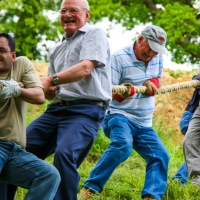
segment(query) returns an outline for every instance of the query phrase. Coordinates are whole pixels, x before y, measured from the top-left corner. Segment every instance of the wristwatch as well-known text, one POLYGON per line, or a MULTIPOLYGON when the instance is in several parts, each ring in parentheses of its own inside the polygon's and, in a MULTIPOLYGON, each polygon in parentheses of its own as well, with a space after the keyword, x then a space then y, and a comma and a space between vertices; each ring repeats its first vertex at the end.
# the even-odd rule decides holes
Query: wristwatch
POLYGON ((53 80, 53 86, 54 86, 58 85, 59 81, 59 79, 56 74, 52 74, 53 80))

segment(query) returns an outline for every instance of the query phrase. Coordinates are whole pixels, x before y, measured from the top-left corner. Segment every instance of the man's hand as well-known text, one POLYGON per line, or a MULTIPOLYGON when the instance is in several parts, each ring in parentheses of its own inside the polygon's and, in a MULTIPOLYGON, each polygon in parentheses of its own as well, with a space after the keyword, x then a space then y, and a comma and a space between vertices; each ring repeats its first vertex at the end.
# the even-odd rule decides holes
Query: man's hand
POLYGON ((125 99, 129 98, 135 94, 135 91, 133 85, 130 83, 125 83, 121 84, 121 86, 125 86, 127 87, 127 91, 125 93, 117 92, 113 94, 113 96, 115 99, 116 100, 119 102, 123 102, 125 99))
POLYGON ((156 93, 157 89, 160 85, 159 79, 157 78, 153 78, 151 79, 150 79, 144 82, 143 85, 146 86, 147 89, 146 90, 144 94, 147 96, 154 96, 156 93))
POLYGON ((0 91, 0 99, 7 99, 11 97, 18 97, 21 93, 21 89, 18 83, 12 79, 10 80, 0 80, 0 84, 2 89, 0 91))
POLYGON ((40 79, 44 88, 44 93, 48 92, 49 91, 51 86, 52 86, 52 82, 53 78, 50 76, 46 76, 48 77, 41 77, 40 79))
MULTIPOLYGON (((192 80, 196 80, 200 81, 200 68, 198 68, 195 75, 192 77, 192 80)), ((200 86, 196 86, 193 88, 197 89, 200 89, 200 86)))
POLYGON ((59 90, 59 86, 51 86, 47 92, 45 94, 45 98, 49 100, 51 100, 55 97, 59 90))
POLYGON ((45 97, 46 99, 51 100, 54 98, 59 90, 59 86, 52 86, 52 76, 48 76, 46 77, 41 77, 40 79, 42 83, 44 89, 45 97))

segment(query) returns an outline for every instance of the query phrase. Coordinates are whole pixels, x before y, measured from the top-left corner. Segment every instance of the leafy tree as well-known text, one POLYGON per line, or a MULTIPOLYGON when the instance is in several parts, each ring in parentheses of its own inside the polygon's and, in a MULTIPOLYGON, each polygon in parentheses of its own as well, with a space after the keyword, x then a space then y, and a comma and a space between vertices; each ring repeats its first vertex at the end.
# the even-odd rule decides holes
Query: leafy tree
MULTIPOLYGON (((200 63, 200 47, 199 43, 200 39, 199 35, 200 31, 200 21, 195 18, 199 10, 194 5, 199 1, 191 0, 111 0, 89 0, 91 13, 90 23, 96 23, 106 17, 111 21, 117 24, 122 24, 127 30, 131 30, 135 25, 151 23, 160 26, 166 30, 168 36, 167 45, 168 50, 172 53, 172 60, 178 63, 188 62, 189 63, 200 63)), ((3 31, 13 33, 16 39, 18 55, 26 55, 32 59, 42 59, 41 48, 38 44, 44 41, 56 41, 63 32, 60 25, 59 18, 55 18, 55 21, 50 20, 46 14, 46 12, 58 13, 61 0, 33 0, 29 1, 23 0, 10 0, 9 4, 5 1, 0 1, 0 20, 1 22, 0 31, 3 31)))
POLYGON ((135 25, 150 23, 160 26, 166 30, 168 36, 167 43, 167 49, 171 52, 172 56, 172 60, 178 63, 200 63, 200 39, 199 35, 200 31, 200 18, 198 21, 196 18, 196 14, 200 11, 194 7, 195 3, 198 3, 198 1, 190 0, 128 0, 101 0, 103 1, 89 0, 92 12, 92 20, 95 22, 101 19, 100 16, 109 18, 109 21, 122 24, 127 30, 131 30, 135 25))
MULTIPOLYGON (((53 40, 58 39, 58 35, 61 31, 61 29, 58 25, 58 21, 52 21, 45 15, 45 11, 50 10, 48 9, 54 10, 58 10, 57 1, 48 0, 33 0, 29 1, 23 0, 10 0, 9 4, 5 1, 0 1, 0 9, 1 7, 0 18, 1 23, 0 30, 2 32, 6 32, 11 33, 14 35, 16 42, 16 49, 18 56, 25 55, 34 60, 42 58, 41 47, 39 47, 39 43, 45 40, 53 40)), ((44 46, 45 49, 45 43, 44 46)))

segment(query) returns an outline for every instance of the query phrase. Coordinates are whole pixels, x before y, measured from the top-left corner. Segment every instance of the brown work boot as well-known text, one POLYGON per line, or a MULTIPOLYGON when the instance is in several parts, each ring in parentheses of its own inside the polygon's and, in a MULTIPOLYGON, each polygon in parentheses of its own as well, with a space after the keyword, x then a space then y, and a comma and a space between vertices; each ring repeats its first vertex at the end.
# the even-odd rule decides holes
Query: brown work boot
POLYGON ((78 200, 92 200, 93 196, 95 193, 91 190, 87 188, 83 187, 80 191, 78 195, 78 200))

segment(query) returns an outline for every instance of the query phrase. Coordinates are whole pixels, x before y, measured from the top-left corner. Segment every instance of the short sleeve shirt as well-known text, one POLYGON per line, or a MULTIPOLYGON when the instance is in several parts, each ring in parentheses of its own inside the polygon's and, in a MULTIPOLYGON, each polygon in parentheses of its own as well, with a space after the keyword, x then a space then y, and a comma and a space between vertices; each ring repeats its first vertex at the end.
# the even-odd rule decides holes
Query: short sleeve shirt
MULTIPOLYGON (((0 99, 0 140, 13 142, 19 145, 24 148, 25 148, 26 142, 26 116, 27 104, 25 101, 18 97, 12 97, 6 100, 0 99)), ((8 80, 11 78, 18 82, 22 82, 25 88, 39 87, 43 88, 40 80, 35 70, 33 65, 30 60, 26 57, 21 56, 23 57, 18 57, 15 61, 13 65, 12 72, 9 74, 0 74, 0 79, 3 80, 8 80)))
POLYGON ((67 39, 58 43, 50 50, 49 55, 49 63, 48 74, 52 74, 63 71, 68 68, 69 68, 83 60, 93 60, 98 62, 94 70, 92 71, 90 76, 85 77, 81 80, 71 83, 63 84, 59 86, 60 90, 54 100, 54 102, 59 102, 60 100, 64 100, 68 101, 80 99, 87 99, 100 101, 104 101, 109 103, 112 97, 111 75, 110 56, 110 51, 106 35, 103 30, 100 29, 88 24, 86 24, 81 28, 69 39, 67 39))
MULTIPOLYGON (((152 78, 160 78, 162 75, 163 64, 162 55, 159 54, 152 59, 148 64, 147 67, 144 62, 137 59, 134 53, 133 49, 133 45, 130 46, 115 52, 112 56, 111 60, 112 78, 112 85, 119 85, 126 82, 132 83, 135 86, 142 86, 145 81, 152 78)), ((121 103, 120 103, 115 100, 112 101, 110 107, 110 113, 120 113, 130 118, 135 122, 141 126, 148 127, 152 126, 152 117, 155 107, 154 96, 148 97, 142 94, 136 93, 131 98, 127 99, 121 103)))

